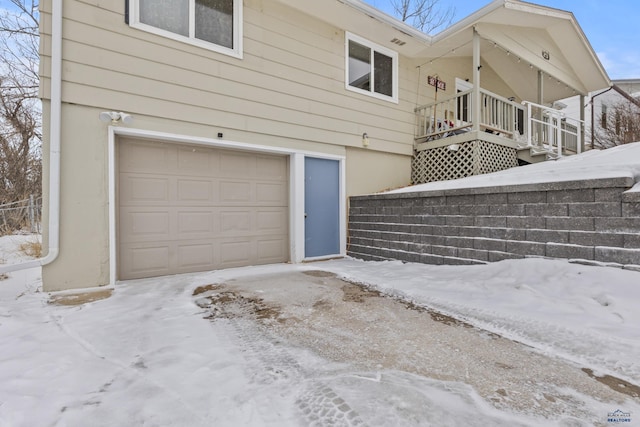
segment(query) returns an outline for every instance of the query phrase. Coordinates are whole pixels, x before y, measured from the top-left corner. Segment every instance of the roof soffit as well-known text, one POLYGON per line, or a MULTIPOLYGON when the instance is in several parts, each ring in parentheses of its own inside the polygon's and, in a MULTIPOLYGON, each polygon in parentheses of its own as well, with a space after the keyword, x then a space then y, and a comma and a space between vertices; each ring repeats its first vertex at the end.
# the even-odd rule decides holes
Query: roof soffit
POLYGON ((431 37, 369 5, 359 0, 276 0, 279 2, 304 13, 315 17, 341 30, 350 32, 397 52, 401 55, 414 58, 431 43, 431 37), (392 42, 395 38, 402 43, 402 45, 392 42))
POLYGON ((558 80, 583 94, 609 86, 610 80, 572 13, 515 0, 497 0, 491 4, 463 21, 435 36, 433 45, 422 52, 426 61, 441 57, 472 56, 473 27, 476 27, 483 38, 497 44, 501 49, 487 51, 483 44, 481 55, 503 76, 509 76, 516 68, 508 68, 509 62, 499 58, 498 51, 504 56, 507 52, 558 80), (549 52, 550 60, 544 60, 542 51, 549 52))
POLYGON ((488 60, 493 57, 496 61, 500 61, 509 52, 514 56, 542 71, 546 74, 580 92, 585 94, 589 91, 580 77, 575 72, 571 63, 566 59, 567 48, 576 50, 581 47, 574 44, 568 46, 560 47, 552 37, 544 30, 534 28, 512 27, 514 26, 478 24, 477 29, 482 37, 497 44, 501 48, 484 53, 488 60), (543 57, 543 51, 550 55, 548 60, 543 57))

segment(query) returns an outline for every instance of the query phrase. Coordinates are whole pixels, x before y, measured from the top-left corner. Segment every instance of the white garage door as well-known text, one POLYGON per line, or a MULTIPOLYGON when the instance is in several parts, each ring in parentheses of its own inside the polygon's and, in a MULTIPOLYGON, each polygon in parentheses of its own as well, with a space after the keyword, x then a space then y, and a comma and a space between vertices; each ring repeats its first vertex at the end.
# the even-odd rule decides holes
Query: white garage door
POLYGON ((131 279, 250 265, 284 262, 289 261, 288 240, 288 157, 169 143, 121 138, 118 144, 117 162, 118 214, 117 225, 118 279, 131 279))

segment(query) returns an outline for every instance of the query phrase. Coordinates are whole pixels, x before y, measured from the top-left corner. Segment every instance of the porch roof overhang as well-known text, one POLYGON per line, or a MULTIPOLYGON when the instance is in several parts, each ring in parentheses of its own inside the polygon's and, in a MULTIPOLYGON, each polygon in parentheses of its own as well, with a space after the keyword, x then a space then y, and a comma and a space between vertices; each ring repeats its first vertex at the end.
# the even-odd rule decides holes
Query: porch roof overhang
POLYGON ((421 53, 428 60, 445 57, 472 57, 472 43, 474 27, 482 39, 481 62, 492 68, 514 92, 519 99, 536 100, 538 91, 537 78, 530 72, 540 70, 547 76, 549 89, 545 91, 545 99, 556 100, 578 94, 585 94, 611 86, 611 81, 576 19, 573 13, 517 0, 496 0, 485 7, 433 37, 431 46, 421 53))

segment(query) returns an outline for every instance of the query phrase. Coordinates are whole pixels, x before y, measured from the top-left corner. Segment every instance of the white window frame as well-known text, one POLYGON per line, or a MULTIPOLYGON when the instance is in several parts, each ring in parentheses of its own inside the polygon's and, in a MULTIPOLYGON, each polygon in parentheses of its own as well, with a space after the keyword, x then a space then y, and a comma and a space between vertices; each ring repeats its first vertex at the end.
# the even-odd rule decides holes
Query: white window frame
POLYGON ((354 34, 349 32, 345 32, 345 86, 347 90, 366 95, 383 100, 398 103, 398 53, 354 34), (355 42, 371 49, 371 82, 369 91, 349 85, 349 41, 355 42), (392 59, 392 96, 381 94, 374 91, 375 69, 373 57, 376 51, 392 59))
POLYGON ((189 35, 188 37, 140 22, 140 15, 139 10, 140 4, 140 0, 129 0, 129 25, 134 28, 168 38, 241 59, 243 55, 242 37, 243 33, 243 0, 234 0, 233 9, 233 48, 229 48, 206 41, 195 38, 195 0, 189 0, 189 35))

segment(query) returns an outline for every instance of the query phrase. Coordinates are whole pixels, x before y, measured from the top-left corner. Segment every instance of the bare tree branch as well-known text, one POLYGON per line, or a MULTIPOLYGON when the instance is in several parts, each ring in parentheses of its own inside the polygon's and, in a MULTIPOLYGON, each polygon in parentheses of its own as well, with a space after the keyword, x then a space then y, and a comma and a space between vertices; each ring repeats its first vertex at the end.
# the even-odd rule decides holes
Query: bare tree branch
POLYGON ((403 21, 426 33, 431 33, 441 29, 451 23, 455 14, 455 9, 453 6, 443 11, 439 6, 440 0, 391 0, 391 4, 397 17, 403 21))
POLYGON ((39 62, 39 20, 38 3, 33 0, 11 0, 11 5, 0 13, 0 203, 6 203, 26 198, 31 194, 38 196, 41 192, 41 106, 38 98, 39 80, 38 70, 39 62))
POLYGON ((601 115, 599 126, 595 129, 593 134, 594 148, 604 149, 633 142, 640 141, 640 108, 637 104, 627 101, 623 101, 607 108, 606 112, 601 115))

